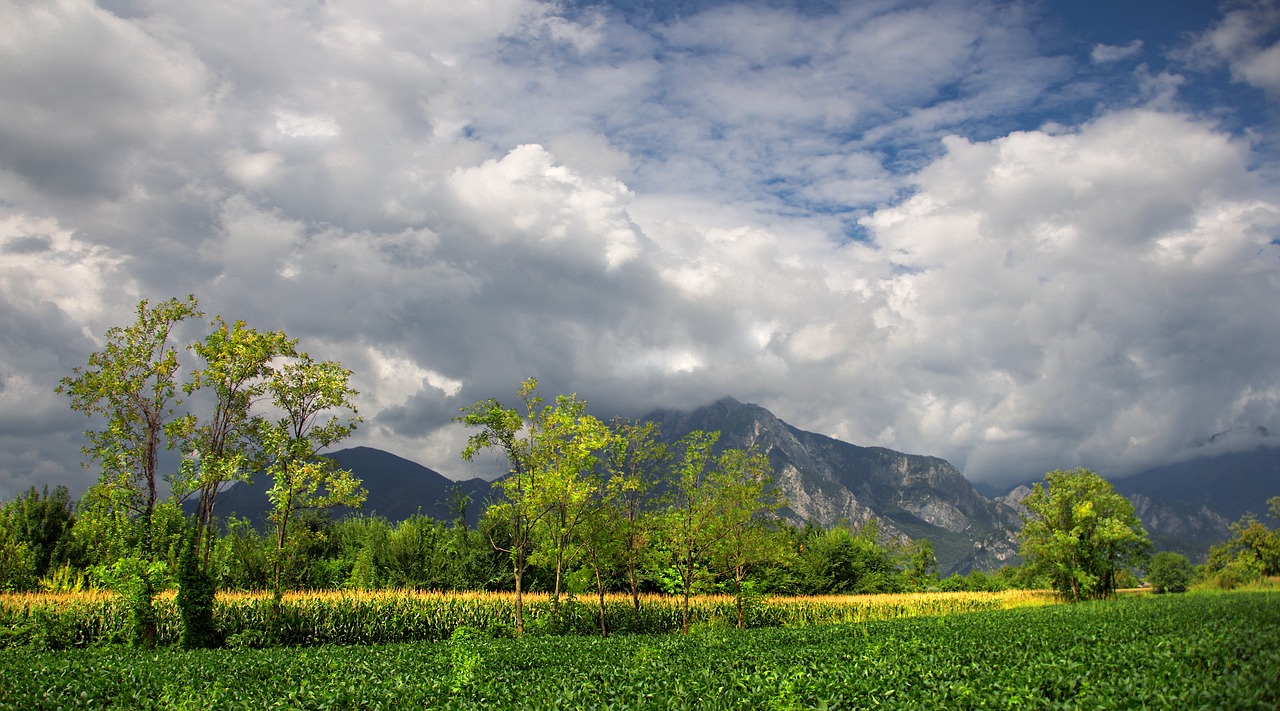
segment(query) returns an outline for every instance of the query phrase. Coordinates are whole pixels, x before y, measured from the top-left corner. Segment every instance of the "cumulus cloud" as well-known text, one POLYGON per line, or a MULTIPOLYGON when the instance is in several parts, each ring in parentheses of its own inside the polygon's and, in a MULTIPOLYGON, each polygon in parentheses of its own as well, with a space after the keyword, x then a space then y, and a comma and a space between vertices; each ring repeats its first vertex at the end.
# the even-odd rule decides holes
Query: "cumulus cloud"
POLYGON ((1132 110, 1101 118, 1073 132, 1022 132, 981 144, 950 138, 946 155, 918 175, 919 192, 901 205, 879 211, 865 222, 889 257, 908 269, 893 284, 882 318, 886 326, 908 334, 891 360, 916 363, 901 420, 893 423, 898 436, 914 431, 921 442, 952 441, 968 454, 952 454, 973 470, 1010 470, 1018 459, 1042 469, 1062 461, 1122 470, 1195 445, 1209 434, 1243 424, 1241 417, 1274 418, 1262 404, 1275 397, 1280 383, 1268 370, 1263 352, 1280 345, 1274 320, 1258 311, 1274 287, 1280 207, 1248 169, 1248 148, 1185 116, 1132 110))
POLYGON ((1090 54, 1091 60, 1095 63, 1106 63, 1119 61, 1137 55, 1142 51, 1143 45, 1142 40, 1134 40, 1125 45, 1113 45, 1101 44, 1095 45, 1090 54))
MULTIPOLYGON (((303 349, 353 368, 364 421, 357 442, 381 446, 456 476, 485 472, 461 465, 458 409, 486 397, 510 398, 521 379, 537 375, 548 393, 579 392, 600 414, 638 416, 655 407, 693 407, 726 395, 763 404, 794 424, 854 441, 946 456, 980 479, 1022 479, 1075 463, 1127 472, 1233 426, 1278 428, 1276 378, 1266 369, 1280 330, 1267 309, 1276 289, 1274 157, 1204 121, 1180 97, 1181 77, 1121 66, 1106 76, 1126 110, 1099 108, 1097 80, 1144 45, 1096 46, 1089 68, 1042 48, 1034 8, 989 2, 867 2, 802 13, 778 4, 717 3, 673 17, 640 21, 603 6, 571 13, 539 0, 398 4, 278 1, 130 5, 113 13, 86 0, 10 3, 0 8, 0 323, 1 495, 40 481, 86 484, 93 474, 77 469, 80 419, 51 391, 141 299, 196 293, 207 311, 301 337, 303 349)), ((1202 44, 1264 86, 1266 39, 1225 14, 1202 44)))
POLYGON ((1210 63, 1227 63, 1234 79, 1265 90, 1273 94, 1280 90, 1280 43, 1277 39, 1277 32, 1280 28, 1280 4, 1273 0, 1227 3, 1228 10, 1220 21, 1202 34, 1186 55, 1192 59, 1210 63))

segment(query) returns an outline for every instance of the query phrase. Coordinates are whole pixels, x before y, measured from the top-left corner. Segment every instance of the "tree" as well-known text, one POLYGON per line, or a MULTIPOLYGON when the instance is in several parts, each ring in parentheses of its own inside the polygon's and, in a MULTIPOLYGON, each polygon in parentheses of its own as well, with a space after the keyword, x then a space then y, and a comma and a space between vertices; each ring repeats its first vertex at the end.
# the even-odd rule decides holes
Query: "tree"
POLYGON ((91 417, 97 415, 106 419, 102 429, 85 431, 89 444, 82 450, 101 467, 100 486, 119 492, 118 500, 135 514, 140 532, 140 551, 144 564, 131 566, 139 577, 128 586, 135 622, 132 638, 141 646, 151 646, 157 634, 155 618, 151 603, 154 587, 147 571, 154 556, 153 529, 161 444, 169 448, 181 440, 184 419, 173 416, 181 402, 177 395, 178 356, 171 340, 175 329, 185 319, 202 316, 194 295, 184 300, 173 298, 150 307, 146 299, 137 304, 137 319, 131 326, 110 328, 106 333, 106 348, 90 355, 87 366, 62 379, 55 391, 70 396, 73 408, 91 417))
POLYGON ((531 487, 528 492, 535 506, 547 510, 540 523, 546 532, 555 572, 552 602, 558 603, 566 565, 571 561, 576 542, 575 535, 585 519, 593 515, 601 502, 594 495, 599 487, 594 477, 601 454, 608 445, 612 433, 601 421, 585 412, 586 403, 573 395, 557 396, 555 405, 543 407, 536 417, 538 424, 531 449, 531 487))
POLYGON ((282 594, 280 579, 289 521, 296 512, 344 506, 360 507, 367 493, 350 471, 340 469, 333 460, 320 456, 320 452, 349 435, 360 421, 353 400, 358 393, 349 386, 350 371, 333 361, 316 361, 303 352, 296 362, 289 363, 273 372, 267 387, 274 406, 281 414, 277 421, 260 423, 260 437, 270 462, 266 471, 274 483, 267 493, 273 507, 269 517, 276 527, 276 555, 274 579, 275 604, 278 609, 282 594))
POLYGON ((535 524, 545 512, 537 506, 535 485, 536 478, 531 466, 532 446, 537 424, 534 413, 541 404, 541 398, 536 395, 537 381, 532 377, 521 384, 517 394, 524 407, 525 413, 504 406, 494 398, 480 401, 463 410, 466 414, 457 419, 466 426, 480 429, 470 436, 461 456, 466 461, 472 461, 478 452, 492 448, 498 449, 508 461, 508 474, 493 485, 502 489, 506 500, 495 504, 485 513, 493 519, 509 521, 509 547, 504 548, 492 537, 490 542, 494 549, 509 554, 514 578, 516 634, 521 637, 524 632, 523 607, 523 578, 527 565, 535 524))
POLYGON ((1151 559, 1147 571, 1147 579, 1157 593, 1171 592, 1176 593, 1184 592, 1192 580, 1193 574, 1193 568, 1189 560, 1182 554, 1169 551, 1163 551, 1155 554, 1151 559))
POLYGON ((922 592, 938 582, 938 566, 932 543, 928 538, 920 538, 911 542, 904 550, 904 573, 911 589, 922 592))
POLYGON ((178 355, 171 341, 175 327, 185 319, 202 316, 194 295, 184 300, 172 298, 151 308, 145 299, 137 305, 135 323, 126 327, 111 327, 106 333, 106 348, 90 355, 87 367, 73 369, 73 375, 63 378, 55 391, 70 396, 73 408, 89 416, 99 415, 105 418, 104 428, 85 432, 90 443, 82 450, 101 467, 101 485, 127 492, 126 505, 139 516, 142 529, 141 546, 144 559, 152 555, 151 523, 156 501, 160 446, 172 447, 179 437, 181 421, 174 418, 175 408, 182 404, 177 395, 178 355))
POLYGON ((1059 594, 1073 601, 1106 597, 1114 594, 1119 571, 1144 563, 1150 547, 1149 539, 1130 502, 1115 491, 1107 481, 1090 470, 1081 468, 1070 471, 1055 470, 1046 474, 1044 485, 1037 483, 1024 502, 1031 515, 1025 518, 1021 538, 1021 552, 1030 567, 1045 574, 1059 594))
MULTIPOLYGON (((1230 527, 1233 534, 1229 539, 1210 548, 1207 564, 1208 569, 1217 573, 1219 584, 1231 588, 1237 583, 1250 581, 1264 575, 1271 576, 1280 575, 1280 530, 1272 530, 1258 520, 1254 514, 1248 513, 1230 527)), ((1268 502, 1273 517, 1280 518, 1280 497, 1273 497, 1268 502)))
POLYGON ((799 557, 801 591, 806 594, 868 594, 900 591, 901 587, 894 552, 879 542, 879 522, 873 517, 856 532, 843 524, 826 530, 815 526, 807 526, 802 540, 803 550, 799 557))
POLYGON ((506 500, 491 507, 491 514, 509 521, 509 542, 505 548, 492 539, 493 548, 510 555, 514 580, 517 635, 524 633, 523 606, 524 578, 535 534, 545 530, 555 568, 555 596, 559 593, 564 567, 570 554, 574 532, 587 515, 594 484, 588 479, 609 439, 609 431, 599 420, 585 413, 585 404, 572 395, 557 397, 555 405, 545 405, 537 392, 537 379, 529 378, 517 389, 524 413, 504 405, 492 398, 474 403, 459 419, 464 425, 480 430, 470 437, 461 457, 469 462, 482 450, 496 448, 506 457, 510 471, 494 485, 501 488, 506 500))
POLYGON ((37 579, 49 575, 52 569, 65 562, 70 562, 71 531, 75 521, 74 508, 68 489, 64 486, 57 486, 51 494, 47 486, 38 492, 33 485, 27 492, 4 506, 0 515, 0 525, 9 530, 16 541, 25 544, 31 556, 32 571, 37 579))
POLYGON ((212 550, 214 505, 221 489, 231 482, 244 479, 264 466, 260 436, 263 430, 263 418, 253 412, 255 405, 267 395, 273 373, 273 363, 278 358, 296 356, 296 339, 289 339, 283 331, 261 332, 248 328, 242 320, 229 325, 220 317, 215 317, 210 335, 190 347, 204 365, 193 371, 184 391, 189 395, 201 390, 212 394, 212 413, 202 421, 189 417, 187 438, 191 456, 185 463, 185 476, 176 488, 180 493, 191 491, 198 494, 195 544, 202 570, 209 572, 209 557, 212 550))
POLYGON ((664 518, 663 536, 670 553, 680 583, 682 598, 682 630, 686 635, 689 630, 689 600, 696 577, 713 542, 712 529, 717 511, 709 479, 716 464, 712 450, 721 433, 698 430, 690 433, 677 442, 676 449, 681 456, 672 476, 670 487, 671 504, 664 518))
POLYGON ((615 535, 617 561, 624 568, 634 608, 639 611, 639 572, 649 551, 653 526, 652 515, 648 508, 652 505, 653 493, 660 474, 669 466, 671 454, 667 446, 658 438, 659 426, 654 422, 630 422, 615 419, 613 426, 614 434, 606 459, 607 477, 603 494, 609 531, 615 535))
POLYGON ((30 549, 25 542, 18 540, 13 531, 7 526, 0 526, 0 592, 14 592, 32 590, 36 585, 36 577, 30 549))
POLYGON ((749 568, 777 556, 780 547, 773 531, 772 516, 785 503, 772 486, 771 465, 767 456, 761 452, 728 449, 722 452, 709 480, 712 491, 714 515, 710 529, 711 538, 710 557, 712 568, 733 583, 738 629, 744 628, 744 582, 749 568))

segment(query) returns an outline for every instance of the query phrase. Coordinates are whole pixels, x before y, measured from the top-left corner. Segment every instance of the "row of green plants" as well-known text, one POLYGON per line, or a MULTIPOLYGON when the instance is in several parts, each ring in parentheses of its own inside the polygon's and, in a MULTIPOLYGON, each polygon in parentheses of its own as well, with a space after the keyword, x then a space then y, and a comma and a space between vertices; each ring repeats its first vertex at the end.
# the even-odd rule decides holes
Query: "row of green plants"
MULTIPOLYGON (((446 639, 462 628, 497 639, 516 635, 511 593, 431 593, 403 591, 340 591, 287 594, 278 606, 271 595, 223 593, 216 598, 212 612, 216 643, 231 648, 243 647, 375 644, 446 639)), ((0 646, 45 649, 83 648, 128 642, 134 628, 129 596, 103 592, 0 595, 0 646)), ((1046 593, 1014 591, 1002 593, 925 593, 886 595, 801 597, 749 597, 746 607, 745 627, 801 626, 948 614, 1051 603, 1054 597, 1046 593)), ((613 634, 664 634, 682 630, 681 598, 677 596, 644 595, 637 606, 629 595, 608 595, 604 601, 605 624, 613 634)), ((598 635, 600 618, 595 602, 533 594, 526 601, 527 633, 537 635, 598 635)), ((738 600, 731 595, 692 596, 690 610, 693 627, 735 626, 738 600)), ((174 594, 157 596, 153 602, 158 646, 178 645, 186 627, 174 594)))
MULTIPOLYGON (((446 523, 421 514, 398 522, 358 515, 335 520, 325 512, 308 512, 296 517, 279 560, 281 586, 286 590, 351 589, 395 589, 497 591, 514 589, 509 554, 496 549, 492 541, 505 535, 505 521, 486 515, 473 527, 460 518, 446 523)), ((882 537, 874 523, 863 528, 800 526, 778 519, 768 528, 770 557, 750 567, 748 586, 758 593, 800 595, 924 591, 992 591, 1043 584, 1018 567, 940 578, 929 541, 903 543, 882 537)), ((140 562, 136 554, 137 531, 127 525, 106 536, 101 513, 90 494, 76 503, 61 486, 52 492, 32 489, 0 507, 0 550, 13 554, 7 565, 0 561, 0 592, 92 590, 120 590, 140 562)), ((278 553, 274 532, 257 529, 244 519, 232 517, 214 535, 207 568, 217 590, 254 591, 271 590, 278 553)), ((156 506, 153 539, 159 553, 146 567, 157 592, 176 588, 182 556, 194 526, 172 502, 156 506)), ((676 593, 681 585, 678 574, 667 564, 671 554, 657 541, 638 552, 635 572, 638 593, 676 593)), ((536 541, 525 572, 525 589, 532 592, 551 592, 555 584, 555 566, 536 541)), ((561 580, 562 591, 582 595, 595 592, 594 570, 575 562, 561 580)), ((728 586, 704 565, 698 565, 693 582, 693 593, 721 592, 728 586)), ((631 590, 626 569, 603 570, 606 593, 631 590)))
POLYGON ((0 709, 103 708, 109 706, 148 709, 313 708, 557 709, 791 709, 916 708, 1273 709, 1280 703, 1280 600, 1275 593, 1232 593, 1123 597, 1119 600, 843 625, 737 630, 730 627, 696 626, 690 635, 589 637, 565 636, 495 639, 463 627, 439 642, 349 647, 144 651, 115 645, 66 653, 0 649, 0 709))

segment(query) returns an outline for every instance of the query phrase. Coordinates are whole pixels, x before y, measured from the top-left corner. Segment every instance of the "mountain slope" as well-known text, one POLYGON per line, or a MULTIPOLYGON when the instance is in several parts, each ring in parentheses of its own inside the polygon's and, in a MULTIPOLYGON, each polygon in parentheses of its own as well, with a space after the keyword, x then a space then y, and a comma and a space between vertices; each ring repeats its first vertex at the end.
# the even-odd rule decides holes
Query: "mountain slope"
POLYGON ((1280 448, 1260 448, 1255 450, 1202 457, 1154 468, 1114 482, 1115 489, 1132 501, 1157 550, 1176 550, 1198 560, 1203 558, 1209 546, 1226 539, 1230 534, 1229 526, 1248 512, 1264 518, 1267 512, 1267 498, 1280 496, 1280 448))
POLYGON ((660 423, 665 440, 674 441, 693 430, 721 431, 720 447, 752 447, 767 454, 774 468, 776 482, 791 505, 782 513, 798 523, 811 519, 827 527, 844 521, 858 527, 875 518, 887 536, 931 539, 942 573, 995 567, 1016 554, 1015 533, 1021 522, 1015 509, 982 497, 952 465, 939 458, 905 454, 884 448, 862 447, 794 428, 761 407, 726 398, 688 413, 660 410, 645 418, 660 423))
MULTIPOLYGON (((450 506, 454 486, 461 495, 471 497, 467 506, 467 521, 474 524, 487 498, 492 495, 491 484, 481 478, 455 482, 429 468, 381 450, 367 447, 354 447, 326 455, 337 462, 340 467, 353 471, 369 494, 360 514, 381 516, 391 521, 400 521, 419 513, 441 520, 451 520, 457 516, 450 506)), ((266 493, 271 484, 269 476, 258 475, 252 485, 238 483, 219 495, 215 512, 220 518, 234 515, 248 518, 255 526, 264 526, 270 506, 266 493)), ((350 508, 340 507, 331 512, 338 519, 353 512, 350 508)))

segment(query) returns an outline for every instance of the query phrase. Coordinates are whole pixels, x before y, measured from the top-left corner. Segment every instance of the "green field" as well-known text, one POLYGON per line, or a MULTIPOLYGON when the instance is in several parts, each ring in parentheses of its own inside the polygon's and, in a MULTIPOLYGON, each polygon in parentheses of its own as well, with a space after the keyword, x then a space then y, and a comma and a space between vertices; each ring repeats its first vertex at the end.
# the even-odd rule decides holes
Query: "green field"
POLYGON ((18 709, 59 708, 493 708, 704 709, 903 708, 1194 708, 1273 709, 1280 705, 1280 594, 1272 592, 1133 597, 1110 601, 812 627, 705 631, 690 636, 536 637, 497 640, 462 633, 447 641, 405 644, 194 651, 136 651, 119 645, 49 652, 16 647, 0 651, 0 707, 18 709))

